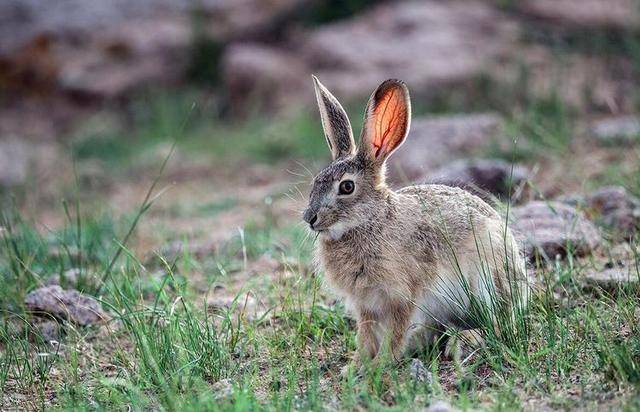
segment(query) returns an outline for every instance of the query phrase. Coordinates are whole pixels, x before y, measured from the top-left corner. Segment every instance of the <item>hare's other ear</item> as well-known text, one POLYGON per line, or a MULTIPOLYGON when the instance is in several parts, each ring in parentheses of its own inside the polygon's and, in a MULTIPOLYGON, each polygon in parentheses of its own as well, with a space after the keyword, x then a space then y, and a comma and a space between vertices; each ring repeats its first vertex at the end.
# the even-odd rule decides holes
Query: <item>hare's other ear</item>
POLYGON ((347 114, 336 98, 325 88, 315 76, 312 76, 314 82, 315 92, 319 108, 323 128, 326 139, 334 160, 340 157, 352 155, 355 151, 355 144, 351 126, 347 114))
POLYGON ((409 92, 405 84, 401 80, 390 79, 382 83, 373 93, 366 108, 360 144, 360 150, 370 158, 378 162, 382 162, 403 143, 408 133, 410 125, 411 111, 409 92))

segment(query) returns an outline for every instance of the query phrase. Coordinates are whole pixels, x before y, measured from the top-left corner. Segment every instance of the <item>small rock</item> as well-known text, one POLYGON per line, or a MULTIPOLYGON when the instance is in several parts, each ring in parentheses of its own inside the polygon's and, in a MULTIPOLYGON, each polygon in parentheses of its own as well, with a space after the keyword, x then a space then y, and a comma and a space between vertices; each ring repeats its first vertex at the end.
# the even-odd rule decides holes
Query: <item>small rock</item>
POLYGON ((451 406, 448 402, 441 400, 439 400, 435 402, 424 411, 427 412, 454 412, 457 410, 451 406))
POLYGON ((453 159, 471 155, 500 138, 503 134, 503 119, 497 115, 489 113, 440 116, 416 118, 412 121, 410 135, 407 140, 407 144, 400 148, 390 159, 388 168, 392 182, 401 183, 418 182, 423 181, 434 170, 445 165, 453 159))
POLYGON ((62 335, 62 329, 60 324, 54 320, 44 320, 44 321, 36 323, 33 326, 34 330, 39 334, 45 342, 49 342, 54 341, 59 342, 62 335))
POLYGON ((616 262, 634 261, 636 259, 637 253, 636 249, 634 244, 626 242, 622 242, 614 245, 612 245, 608 248, 607 253, 610 259, 616 262))
POLYGON ((600 142, 606 145, 625 144, 639 141, 640 137, 640 118, 635 116, 618 116, 604 119, 594 122, 591 126, 591 135, 600 142))
POLYGON ((8 188, 24 184, 28 175, 31 152, 29 145, 22 140, 15 138, 4 140, 0 140, 0 188, 8 188))
POLYGON ((629 267, 618 267, 606 268, 600 271, 591 271, 586 273, 584 277, 587 288, 597 287, 597 288, 612 292, 616 291, 619 287, 627 285, 636 284, 639 282, 639 277, 634 265, 630 265, 629 267))
POLYGON ((260 306, 255 298, 248 293, 238 296, 226 295, 216 296, 215 294, 207 299, 207 306, 209 311, 216 312, 223 312, 233 308, 235 312, 240 314, 248 320, 254 320, 263 316, 265 312, 260 306))
POLYGON ((523 206, 517 207, 512 210, 512 227, 516 236, 524 245, 524 250, 529 259, 534 259, 537 255, 549 259, 553 259, 557 256, 565 257, 569 249, 576 256, 583 256, 596 249, 601 244, 602 239, 598 230, 577 208, 558 202, 533 201, 523 206))
POLYGON ((232 382, 230 379, 222 379, 212 385, 212 392, 213 390, 215 400, 220 401, 228 400, 233 397, 233 392, 234 390, 232 382))
POLYGON ((467 159, 455 161, 442 167, 428 176, 428 182, 435 183, 464 188, 478 195, 483 198, 488 197, 485 192, 504 198, 509 198, 511 194, 527 180, 528 172, 524 166, 512 164, 503 160, 495 159, 486 159, 470 160, 467 159))
POLYGON ((620 233, 625 239, 630 239, 634 237, 640 227, 640 200, 628 193, 624 187, 618 186, 606 186, 588 195, 584 200, 589 211, 594 211, 603 225, 614 229, 620 233))
POLYGON ((88 326, 106 320, 107 316, 97 301, 92 297, 82 294, 75 290, 63 290, 59 285, 52 285, 39 288, 29 293, 25 299, 25 304, 28 309, 33 312, 43 312, 57 318, 67 320, 82 326, 88 326))
POLYGON ((635 0, 526 0, 513 3, 520 11, 536 19, 552 24, 556 27, 565 28, 610 29, 624 30, 638 28, 640 17, 640 11, 635 0))
POLYGON ((431 372, 427 369, 422 361, 418 359, 414 358, 411 362, 410 367, 410 374, 412 378, 415 382, 421 383, 425 383, 432 384, 432 376, 431 372))

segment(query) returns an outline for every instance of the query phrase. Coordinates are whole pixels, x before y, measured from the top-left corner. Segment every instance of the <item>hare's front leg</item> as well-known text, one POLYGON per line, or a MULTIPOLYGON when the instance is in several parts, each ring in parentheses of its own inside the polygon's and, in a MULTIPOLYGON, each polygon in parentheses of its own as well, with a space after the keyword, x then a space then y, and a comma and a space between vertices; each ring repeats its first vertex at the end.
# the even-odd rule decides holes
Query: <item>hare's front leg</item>
POLYGON ((389 333, 389 342, 391 354, 397 362, 402 359, 408 338, 408 331, 411 323, 412 309, 411 305, 407 303, 398 303, 391 306, 388 319, 389 333))
POLYGON ((376 331, 379 327, 379 317, 373 312, 361 307, 356 307, 357 311, 357 349, 353 355, 352 361, 342 368, 340 375, 344 377, 350 373, 351 367, 355 367, 359 375, 362 375, 364 367, 363 360, 375 360, 380 348, 380 344, 378 335, 376 331))
POLYGON ((373 312, 363 308, 358 309, 357 336, 357 341, 358 351, 356 354, 356 361, 359 361, 358 356, 363 357, 368 357, 368 359, 374 359, 378 353, 380 344, 376 331, 378 326, 379 318, 373 312))

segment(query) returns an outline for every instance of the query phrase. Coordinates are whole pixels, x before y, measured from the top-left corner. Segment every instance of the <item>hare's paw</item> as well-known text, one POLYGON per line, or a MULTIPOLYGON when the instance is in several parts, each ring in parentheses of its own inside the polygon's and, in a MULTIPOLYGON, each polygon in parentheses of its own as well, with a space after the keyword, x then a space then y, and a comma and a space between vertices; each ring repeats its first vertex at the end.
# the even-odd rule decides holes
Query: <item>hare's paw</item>
POLYGON ((344 379, 354 375, 359 378, 363 376, 365 372, 365 368, 358 352, 356 352, 353 356, 351 360, 342 367, 340 371, 340 378, 344 379))
POLYGON ((479 329, 471 329, 469 330, 460 331, 451 335, 448 339, 445 347, 444 356, 457 361, 470 356, 484 345, 484 340, 479 329))

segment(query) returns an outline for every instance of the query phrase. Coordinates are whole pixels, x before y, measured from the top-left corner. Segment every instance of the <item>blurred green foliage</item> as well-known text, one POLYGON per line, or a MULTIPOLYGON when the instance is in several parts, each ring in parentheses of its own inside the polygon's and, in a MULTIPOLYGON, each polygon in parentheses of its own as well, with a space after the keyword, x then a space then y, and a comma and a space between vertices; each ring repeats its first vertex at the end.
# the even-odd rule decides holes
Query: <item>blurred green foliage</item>
POLYGON ((197 84, 208 86, 217 86, 221 77, 220 66, 222 55, 224 51, 224 44, 207 33, 206 26, 206 17, 203 11, 196 8, 192 13, 192 32, 191 49, 189 54, 190 58, 187 67, 187 79, 197 84))
POLYGON ((381 1, 382 0, 330 0, 322 1, 323 0, 315 2, 314 6, 309 9, 305 15, 304 19, 307 24, 317 25, 345 18, 350 17, 360 12, 364 9, 372 6, 381 1))

